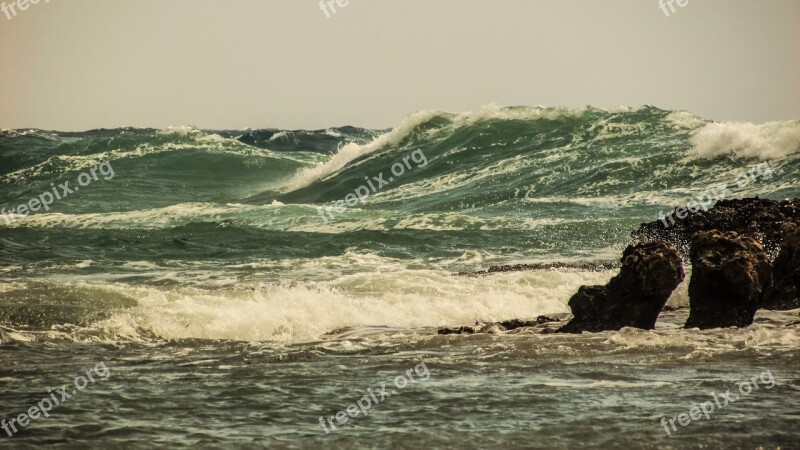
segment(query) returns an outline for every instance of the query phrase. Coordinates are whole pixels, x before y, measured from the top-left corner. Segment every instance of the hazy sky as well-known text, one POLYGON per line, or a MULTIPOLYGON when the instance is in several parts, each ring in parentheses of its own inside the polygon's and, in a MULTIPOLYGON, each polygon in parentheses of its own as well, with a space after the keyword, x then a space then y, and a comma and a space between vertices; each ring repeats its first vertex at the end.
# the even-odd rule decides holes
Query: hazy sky
POLYGON ((42 0, 10 20, 0 14, 0 128, 31 127, 66 130, 127 126, 159 127, 193 124, 203 128, 320 128, 349 124, 376 128, 393 127, 409 113, 427 108, 455 112, 477 110, 484 104, 611 107, 650 104, 667 109, 684 109, 710 119, 760 122, 800 118, 800 0, 692 0, 667 18, 656 0, 352 0, 328 19, 316 0, 49 0, 42 0))

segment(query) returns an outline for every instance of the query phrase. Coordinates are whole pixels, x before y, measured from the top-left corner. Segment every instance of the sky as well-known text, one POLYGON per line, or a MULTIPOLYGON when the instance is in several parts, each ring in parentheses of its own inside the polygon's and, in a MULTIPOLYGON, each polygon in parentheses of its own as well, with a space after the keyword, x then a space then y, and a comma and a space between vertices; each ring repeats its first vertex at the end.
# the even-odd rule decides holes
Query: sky
POLYGON ((611 108, 649 104, 665 109, 682 109, 711 120, 757 122, 800 119, 800 0, 692 0, 666 15, 654 0, 355 0, 326 14, 317 0, 41 0, 11 18, 0 11, 0 128, 37 128, 66 131, 129 126, 162 128, 177 124, 213 129, 269 128, 316 129, 345 125, 390 128, 418 110, 475 111, 488 104, 611 108))

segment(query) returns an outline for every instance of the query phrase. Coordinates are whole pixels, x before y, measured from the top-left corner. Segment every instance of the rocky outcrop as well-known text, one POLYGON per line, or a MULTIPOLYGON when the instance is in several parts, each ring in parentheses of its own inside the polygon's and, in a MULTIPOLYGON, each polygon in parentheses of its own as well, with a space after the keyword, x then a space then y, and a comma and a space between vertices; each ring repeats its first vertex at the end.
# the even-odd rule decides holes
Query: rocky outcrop
POLYGON ((772 283, 763 297, 761 307, 765 309, 778 310, 786 310, 800 308, 800 226, 782 243, 778 256, 773 263, 772 283))
POLYGON ((621 271, 606 286, 582 286, 579 290, 568 302, 574 316, 572 320, 558 331, 565 333, 597 332, 632 327, 644 329, 653 329, 659 314, 673 291, 682 282, 685 277, 682 261, 678 251, 673 245, 661 242, 652 242, 628 246, 623 254, 621 271))
MULTIPOLYGON (((568 301, 573 314, 572 320, 557 331, 564 333, 596 332, 630 327, 652 329, 669 296, 685 277, 681 256, 692 261, 693 271, 689 287, 690 315, 685 327, 707 328, 750 325, 759 306, 770 309, 790 309, 800 307, 800 199, 777 201, 755 198, 720 200, 708 211, 700 208, 711 206, 696 203, 694 209, 679 207, 662 219, 641 225, 632 235, 632 244, 624 251, 620 273, 604 286, 584 286, 568 301), (775 258, 774 267, 770 263, 770 258, 775 258)), ((568 264, 525 264, 492 267, 486 271, 461 273, 456 275, 474 276, 516 271, 567 268, 568 264)), ((440 334, 495 332, 508 330, 502 323, 479 323, 474 326, 439 330, 440 334)), ((608 270, 613 265, 594 262, 582 270, 608 270)))
POLYGON ((735 231, 740 235, 754 237, 763 245, 769 254, 775 255, 781 243, 795 226, 800 225, 800 199, 777 201, 755 198, 720 200, 714 206, 707 210, 678 207, 662 219, 641 225, 639 229, 632 233, 633 242, 667 241, 677 246, 684 255, 688 254, 692 238, 697 232, 716 230, 724 232, 735 231))
POLYGON ((697 233, 692 240, 690 254, 692 266, 692 274, 689 286, 690 314, 685 327, 702 329, 733 326, 742 327, 752 324, 755 313, 759 306, 765 289, 769 286, 771 271, 770 263, 762 245, 755 238, 748 236, 742 236, 735 232, 715 231, 697 233))

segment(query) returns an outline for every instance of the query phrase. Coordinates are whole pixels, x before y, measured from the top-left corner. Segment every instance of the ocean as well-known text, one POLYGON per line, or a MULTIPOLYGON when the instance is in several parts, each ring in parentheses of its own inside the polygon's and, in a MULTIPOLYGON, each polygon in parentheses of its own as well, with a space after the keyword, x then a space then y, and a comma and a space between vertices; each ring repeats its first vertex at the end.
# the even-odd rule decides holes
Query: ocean
POLYGON ((602 268, 617 263, 632 231, 688 202, 709 200, 710 190, 731 198, 758 197, 778 200, 800 197, 800 120, 759 124, 715 122, 684 112, 651 107, 609 109, 488 106, 474 113, 416 112, 387 131, 347 126, 322 130, 206 130, 188 126, 154 129, 130 128, 67 132, 27 130, 0 130, 0 419, 17 421, 0 432, 0 448, 423 448, 800 448, 800 316, 797 311, 758 311, 754 325, 743 329, 685 330, 688 278, 673 294, 655 329, 566 335, 523 330, 497 334, 437 335, 437 328, 545 315, 568 320, 568 300, 582 284, 605 284, 618 270, 602 268), (558 262, 564 267, 476 276, 455 275, 506 264, 558 262), (684 425, 673 419, 710 400, 716 410, 684 425), (53 408, 36 419, 28 411, 47 398, 53 408), (718 395, 729 390, 741 398, 723 405, 718 395))

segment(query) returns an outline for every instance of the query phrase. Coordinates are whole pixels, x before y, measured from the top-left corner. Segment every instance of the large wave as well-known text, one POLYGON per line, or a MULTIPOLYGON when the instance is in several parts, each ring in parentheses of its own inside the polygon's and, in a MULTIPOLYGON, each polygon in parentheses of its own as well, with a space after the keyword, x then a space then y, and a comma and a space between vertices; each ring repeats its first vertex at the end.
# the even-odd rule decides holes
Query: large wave
POLYGON ((216 222, 238 218, 256 227, 340 232, 345 230, 431 227, 439 229, 522 227, 545 221, 574 220, 590 212, 597 217, 619 211, 624 217, 642 215, 632 210, 664 208, 686 201, 714 184, 731 183, 753 163, 768 160, 776 177, 749 185, 738 196, 784 197, 797 194, 797 174, 800 167, 800 121, 753 124, 710 122, 683 111, 666 111, 651 106, 610 110, 589 107, 580 109, 488 106, 478 111, 458 114, 432 111, 415 112, 390 131, 374 131, 351 127, 313 131, 264 130, 205 131, 190 127, 174 127, 164 130, 130 128, 69 133, 34 130, 4 130, 0 135, 0 207, 12 208, 46 190, 51 183, 65 180, 104 161, 110 161, 118 175, 113 182, 99 183, 28 221, 29 226, 99 226, 131 219, 139 226, 181 226, 199 220, 203 210, 216 222), (392 182, 374 190, 339 220, 325 225, 316 218, 315 207, 341 201, 379 175, 392 182), (390 174, 390 167, 416 150, 425 155, 426 165, 409 164, 401 177, 390 174), (286 205, 255 214, 252 206, 286 205))
POLYGON ((361 204, 383 208, 404 205, 413 210, 461 210, 503 205, 512 209, 524 207, 525 201, 541 203, 546 199, 574 204, 593 200, 610 206, 645 204, 669 205, 711 185, 734 181, 741 170, 758 160, 770 160, 782 176, 739 194, 744 195, 781 195, 790 187, 798 166, 797 152, 800 147, 800 124, 793 122, 772 123, 763 125, 713 123, 684 112, 665 111, 652 107, 619 110, 538 108, 519 107, 504 108, 489 107, 474 113, 454 114, 435 112, 417 112, 389 132, 366 144, 352 143, 341 147, 334 156, 312 168, 302 170, 282 188, 281 202, 322 203, 340 200, 364 184, 364 178, 388 173, 391 166, 410 152, 421 149, 430 164, 408 172, 361 204))
POLYGON ((611 273, 541 271, 480 278, 451 277, 450 273, 523 262, 583 262, 616 260, 634 228, 722 183, 732 187, 755 165, 768 163, 771 177, 761 177, 735 191, 731 196, 800 197, 800 138, 798 121, 762 124, 715 123, 681 111, 667 111, 652 107, 614 109, 489 106, 478 111, 458 114, 432 111, 416 112, 389 131, 350 127, 320 130, 199 130, 193 127, 174 127, 164 130, 130 128, 69 133, 37 130, 0 131, 0 208, 12 208, 102 162, 112 164, 116 176, 52 204, 50 210, 0 223, 0 291, 6 303, 0 322, 24 323, 44 329, 79 322, 76 338, 114 337, 203 338, 299 341, 313 339, 336 328, 381 325, 407 327, 467 324, 476 319, 506 319, 567 311, 565 302, 580 284, 603 283, 611 273), (318 213, 365 189, 376 176, 385 179, 358 202, 328 220, 318 213), (402 174, 391 170, 402 163, 402 174))

